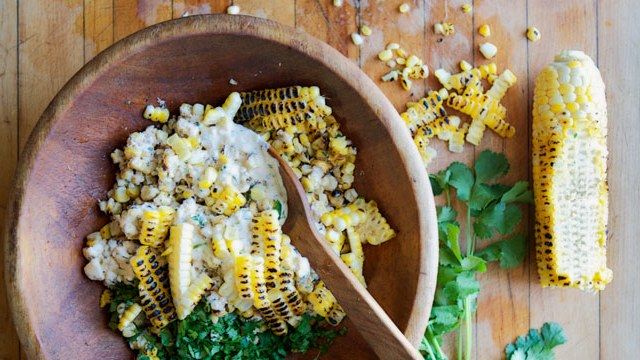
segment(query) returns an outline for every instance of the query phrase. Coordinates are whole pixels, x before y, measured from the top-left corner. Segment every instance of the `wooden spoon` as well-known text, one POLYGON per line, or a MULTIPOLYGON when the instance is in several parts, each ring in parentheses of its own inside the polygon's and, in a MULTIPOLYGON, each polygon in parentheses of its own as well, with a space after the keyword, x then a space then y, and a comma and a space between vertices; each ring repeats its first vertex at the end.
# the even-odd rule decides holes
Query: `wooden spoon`
POLYGON ((419 352, 414 348, 381 307, 329 246, 320 234, 316 230, 306 198, 306 195, 298 179, 286 162, 270 147, 269 152, 280 164, 279 170, 287 193, 288 217, 283 228, 301 254, 308 258, 311 265, 334 295, 358 329, 363 337, 381 359, 423 359, 419 352))

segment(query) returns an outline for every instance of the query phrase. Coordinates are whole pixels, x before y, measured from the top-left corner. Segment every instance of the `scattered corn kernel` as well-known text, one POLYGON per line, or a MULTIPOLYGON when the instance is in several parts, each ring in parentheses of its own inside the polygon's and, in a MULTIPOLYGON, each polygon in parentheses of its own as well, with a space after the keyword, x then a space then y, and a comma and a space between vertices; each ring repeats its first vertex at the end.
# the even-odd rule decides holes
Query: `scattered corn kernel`
POLYGON ((399 72, 397 70, 393 70, 382 76, 382 81, 386 82, 395 81, 397 80, 399 76, 399 72))
POLYGON ((388 50, 396 50, 400 48, 400 45, 397 43, 389 43, 386 48, 388 50))
POLYGON ((468 4, 463 4, 461 8, 461 10, 465 13, 470 13, 472 10, 472 5, 468 4))
POLYGON ((541 36, 541 34, 539 30, 535 27, 532 26, 527 29, 526 35, 529 40, 533 42, 540 40, 541 36))
POLYGON ((240 7, 236 5, 232 5, 226 8, 228 9, 226 10, 227 14, 236 15, 240 13, 240 7))
POLYGON ((478 28, 478 32, 481 36, 485 37, 489 37, 491 34, 491 30, 488 24, 483 24, 478 28))
POLYGON ((460 69, 463 71, 468 71, 472 69, 473 68, 471 64, 464 60, 462 60, 459 64, 460 69))
POLYGON ((453 24, 451 23, 445 22, 441 22, 443 23, 436 23, 434 26, 434 31, 435 33, 440 35, 447 36, 451 35, 455 33, 455 28, 453 24))
POLYGON ((378 53, 378 57, 381 61, 385 61, 385 62, 390 60, 393 58, 393 54, 391 50, 387 49, 385 49, 378 53))
POLYGON ((410 7, 409 4, 405 3, 404 3, 399 6, 399 12, 402 13, 406 13, 410 11, 410 7))
POLYGON ((341 7, 343 4, 343 0, 333 0, 333 5, 337 7, 341 7))
POLYGON ((362 25, 360 28, 360 34, 364 36, 369 36, 372 34, 372 30, 369 26, 365 25, 362 25))
POLYGON ((497 47, 493 44, 488 42, 480 45, 479 49, 482 54, 486 59, 490 59, 494 57, 497 53, 497 47))
POLYGON ((147 105, 142 116, 146 119, 156 122, 165 123, 169 118, 170 113, 168 109, 163 107, 156 107, 152 105, 147 105))
POLYGON ((396 67, 397 64, 395 60, 393 59, 391 59, 387 61, 386 64, 388 67, 392 68, 396 67))
POLYGON ((351 38, 353 43, 357 46, 358 46, 362 45, 363 41, 363 39, 361 35, 355 32, 351 34, 351 38))

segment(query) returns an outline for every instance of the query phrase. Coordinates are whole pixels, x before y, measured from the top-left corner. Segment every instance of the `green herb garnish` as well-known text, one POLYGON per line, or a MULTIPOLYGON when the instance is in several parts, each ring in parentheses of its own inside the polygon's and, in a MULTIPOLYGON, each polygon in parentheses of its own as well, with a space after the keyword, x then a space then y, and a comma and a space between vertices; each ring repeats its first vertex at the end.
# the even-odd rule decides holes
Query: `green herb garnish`
POLYGON ((477 273, 486 272, 488 262, 498 262, 502 268, 511 268, 517 266, 523 261, 526 251, 525 234, 514 233, 523 216, 519 205, 532 202, 532 194, 526 181, 520 181, 511 186, 494 182, 508 172, 509 164, 506 156, 486 150, 480 153, 472 169, 462 163, 454 162, 445 169, 430 177, 434 195, 445 194, 446 204, 437 208, 440 245, 440 255, 436 294, 427 330, 419 349, 427 359, 441 360, 447 358, 441 348, 442 336, 458 329, 458 340, 457 347, 458 359, 472 359, 472 317, 476 309, 480 285, 476 278, 477 273), (463 226, 457 221, 458 214, 452 205, 452 190, 465 211, 462 215, 463 226), (500 239, 481 249, 476 248, 478 240, 488 239, 500 235, 500 239), (464 245, 460 242, 461 229, 464 229, 464 245))
POLYGON ((278 200, 274 200, 273 207, 278 213, 278 219, 282 219, 283 213, 282 205, 280 201, 278 200))
POLYGON ((553 322, 549 322, 544 324, 540 330, 532 329, 524 336, 519 336, 514 343, 507 345, 505 349, 506 359, 509 360, 554 360, 555 358, 552 348, 565 343, 567 339, 563 329, 559 324, 553 322))

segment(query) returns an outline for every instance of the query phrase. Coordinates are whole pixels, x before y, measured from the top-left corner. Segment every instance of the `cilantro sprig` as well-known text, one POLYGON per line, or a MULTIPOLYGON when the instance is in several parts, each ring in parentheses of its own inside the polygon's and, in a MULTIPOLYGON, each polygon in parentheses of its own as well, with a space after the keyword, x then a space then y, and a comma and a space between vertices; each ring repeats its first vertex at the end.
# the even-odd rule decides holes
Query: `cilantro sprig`
POLYGON ((552 322, 544 323, 540 330, 534 329, 530 329, 526 335, 518 337, 514 343, 510 344, 505 347, 506 360, 555 360, 553 348, 557 346, 565 343, 567 339, 563 329, 559 324, 552 322))
POLYGON ((457 354, 459 359, 471 359, 472 347, 472 317, 476 310, 480 285, 476 277, 478 273, 485 272, 489 262, 498 262, 502 268, 510 268, 518 266, 523 260, 526 252, 526 239, 524 234, 515 231, 522 218, 521 206, 532 202, 532 194, 527 181, 519 181, 512 185, 495 182, 508 173, 510 165, 505 155, 486 150, 479 155, 472 169, 459 162, 455 162, 436 174, 429 175, 434 195, 445 195, 445 205, 437 207, 438 227, 440 241, 439 252, 439 267, 436 292, 427 330, 420 349, 427 359, 439 360, 448 359, 441 349, 442 335, 458 330, 457 354), (459 215, 452 205, 452 201, 457 201, 465 211, 462 215, 463 227, 458 221, 459 215), (499 238, 479 250, 478 241, 496 238, 499 238), (460 240, 461 230, 464 230, 464 241, 460 240), (455 198, 451 197, 455 191, 455 198))

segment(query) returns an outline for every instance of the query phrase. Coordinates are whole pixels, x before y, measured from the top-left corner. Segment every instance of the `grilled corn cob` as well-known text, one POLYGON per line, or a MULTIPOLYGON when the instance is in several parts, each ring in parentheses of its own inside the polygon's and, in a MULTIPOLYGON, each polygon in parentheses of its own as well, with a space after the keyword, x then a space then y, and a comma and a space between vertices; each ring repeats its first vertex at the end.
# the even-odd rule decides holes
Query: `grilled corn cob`
POLYGON ((186 223, 182 223, 171 227, 168 245, 170 252, 168 256, 169 272, 171 288, 171 292, 179 319, 184 319, 190 312, 184 300, 189 288, 191 280, 192 244, 194 229, 193 225, 186 223))
POLYGON ((229 216, 246 204, 246 199, 242 193, 241 193, 231 185, 220 186, 214 185, 211 191, 210 196, 205 199, 206 204, 215 212, 219 214, 223 214, 229 216))
POLYGON ((169 279, 166 272, 166 267, 160 263, 161 260, 149 246, 141 246, 130 260, 134 273, 139 281, 138 289, 141 299, 141 305, 151 323, 155 330, 160 330, 176 317, 174 305, 171 300, 169 286, 169 279))
POLYGON ((598 70, 591 59, 581 51, 563 51, 556 57, 554 62, 542 70, 536 80, 534 96, 532 146, 534 188, 536 211, 535 232, 536 236, 538 272, 543 286, 576 287, 585 290, 601 290, 612 280, 612 271, 606 267, 606 245, 608 206, 608 192, 606 180, 607 137, 607 119, 604 86, 598 70))
POLYGON ((307 300, 310 304, 313 311, 317 314, 321 316, 326 318, 329 314, 330 311, 336 300, 332 293, 326 288, 323 281, 319 281, 314 288, 312 292, 308 295, 307 300))
POLYGON ((356 204, 364 213, 364 219, 355 227, 355 231, 361 239, 362 239, 373 245, 378 245, 389 240, 395 236, 395 232, 389 225, 386 220, 379 211, 377 204, 373 201, 365 202, 364 199, 357 199, 356 204))
POLYGON ((163 244, 174 216, 175 211, 171 207, 163 206, 156 210, 145 210, 141 219, 141 224, 139 240, 144 245, 148 245, 154 247, 158 247, 163 244))

